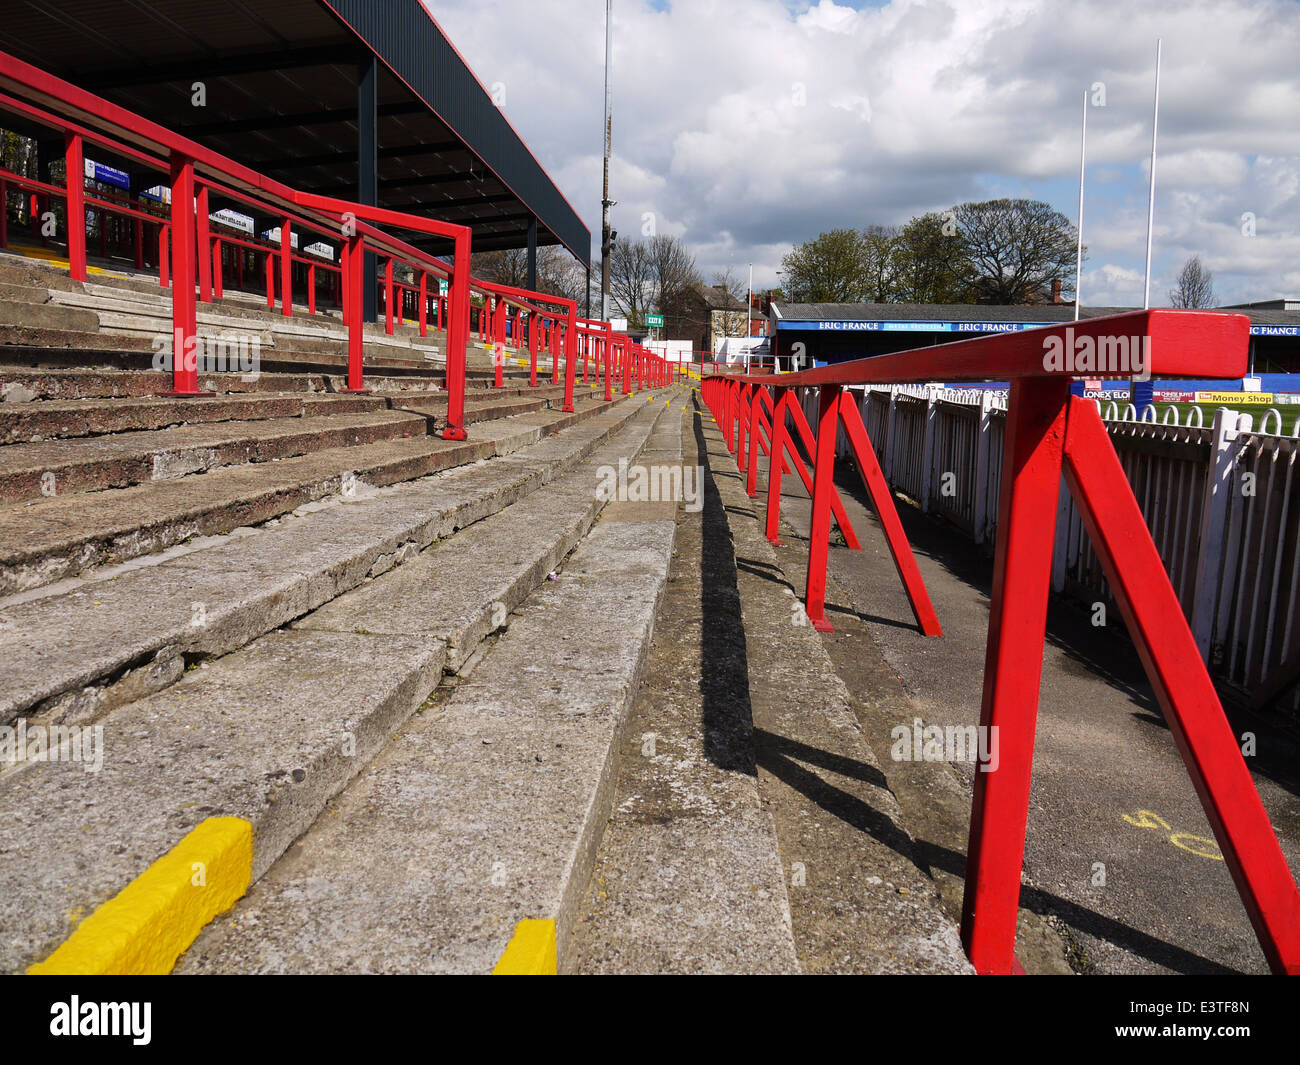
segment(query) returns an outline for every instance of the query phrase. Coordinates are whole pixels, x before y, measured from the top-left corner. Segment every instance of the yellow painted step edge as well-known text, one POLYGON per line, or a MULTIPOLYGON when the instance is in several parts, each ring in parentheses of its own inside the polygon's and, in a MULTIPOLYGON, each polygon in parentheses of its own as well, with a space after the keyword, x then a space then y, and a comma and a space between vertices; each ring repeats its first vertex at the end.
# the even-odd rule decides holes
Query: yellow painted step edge
POLYGON ((555 921, 547 919, 526 919, 519 922, 512 938, 493 971, 493 975, 558 975, 555 921))
POLYGON ((176 961, 208 922, 229 908, 246 892, 251 880, 253 849, 253 827, 241 817, 207 818, 113 898, 100 905, 49 958, 28 968, 29 975, 126 975, 170 973, 176 961))

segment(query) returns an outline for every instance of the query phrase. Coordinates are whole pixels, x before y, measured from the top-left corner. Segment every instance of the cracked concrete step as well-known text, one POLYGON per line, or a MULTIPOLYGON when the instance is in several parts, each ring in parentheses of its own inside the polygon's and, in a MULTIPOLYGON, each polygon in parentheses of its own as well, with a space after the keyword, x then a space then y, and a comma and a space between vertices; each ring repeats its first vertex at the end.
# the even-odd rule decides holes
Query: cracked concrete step
POLYGON ((47 957, 99 904, 116 894, 207 816, 237 816, 258 826, 253 873, 259 873, 312 822, 320 806, 383 745, 390 733, 415 710, 440 679, 444 654, 436 640, 321 632, 274 632, 222 663, 187 673, 169 688, 118 709, 104 727, 102 769, 90 773, 75 761, 37 762, 0 775, 0 807, 7 825, 0 847, 0 970, 14 974, 47 957))
POLYGON ((127 432, 104 436, 14 444, 0 449, 0 502, 11 503, 57 494, 93 491, 179 477, 231 465, 271 461, 329 448, 427 434, 429 420, 416 414, 379 410, 356 414, 335 414, 268 421, 226 422, 213 425, 185 425, 162 430, 127 432))
MULTIPOLYGON (((367 395, 294 391, 280 395, 266 391, 200 397, 143 396, 106 402, 97 398, 65 401, 13 402, 0 405, 0 445, 158 429, 176 425, 291 418, 392 409, 440 416, 444 423, 449 394, 443 389, 421 391, 409 388, 367 395)), ((530 389, 526 395, 517 387, 487 392, 481 388, 467 389, 466 409, 475 416, 466 423, 537 409, 563 396, 563 387, 530 389)))
POLYGON ((594 413, 562 415, 550 424, 565 427, 558 435, 519 447, 529 434, 499 430, 510 454, 397 485, 367 491, 290 519, 120 573, 0 604, 0 658, 9 666, 0 676, 0 725, 31 714, 56 722, 86 720, 170 681, 183 661, 222 656, 305 614, 405 560, 435 541, 506 507, 572 468, 627 421, 642 404, 634 400, 594 413))
MULTIPOLYGON (((74 288, 44 290, 48 307, 68 309, 70 315, 94 314, 100 330, 125 335, 154 335, 171 332, 171 291, 156 287, 150 292, 130 290, 92 280, 74 288)), ((305 300, 299 299, 294 316, 285 317, 279 308, 269 308, 263 303, 230 302, 225 300, 197 304, 197 323, 200 335, 218 335, 223 332, 253 332, 272 335, 276 341, 296 339, 318 345, 344 341, 348 332, 337 317, 306 314, 305 300)), ((442 331, 429 327, 427 337, 420 338, 417 327, 401 335, 387 333, 384 324, 370 323, 364 328, 368 347, 373 344, 381 355, 387 347, 394 353, 440 347, 445 338, 442 331)))
POLYGON ((764 535, 762 505, 746 496, 744 482, 714 423, 700 419, 710 468, 729 530, 739 617, 730 614, 745 646, 734 683, 747 689, 760 791, 775 825, 787 879, 795 941, 803 971, 887 974, 973 972, 963 952, 957 927, 944 910, 938 888, 918 862, 915 844, 881 762, 854 713, 854 698, 835 669, 821 634, 808 624, 797 595, 764 535))
MULTIPOLYGON (((0 508, 0 596, 34 589, 98 566, 122 563, 203 536, 211 536, 274 519, 301 506, 342 491, 350 473, 352 485, 378 487, 426 476, 452 467, 506 453, 572 423, 571 416, 548 410, 539 418, 512 417, 497 425, 477 423, 469 441, 448 441, 435 434, 325 450, 272 463, 256 463, 210 471, 202 477, 135 485, 127 488, 63 496, 0 508)), ((578 399, 580 416, 592 415, 607 405, 578 399)))
POLYGON ((178 973, 492 972, 524 919, 538 920, 556 949, 558 970, 569 969, 568 935, 584 895, 593 855, 609 812, 611 774, 627 711, 637 688, 673 548, 675 523, 670 504, 612 504, 566 562, 557 581, 543 583, 510 618, 507 630, 441 706, 432 705, 410 719, 375 760, 327 807, 302 839, 228 913, 216 919, 178 962, 178 973))
MULTIPOLYGON (((676 549, 646 668, 622 748, 611 817, 600 847, 572 945, 574 971, 584 974, 799 973, 776 827, 760 796, 753 751, 755 730, 748 712, 744 633, 735 621, 736 599, 726 519, 714 485, 702 488, 701 509, 687 508, 679 515, 676 549)), ((693 430, 680 446, 680 461, 695 466, 697 451, 693 430)), ((676 457, 646 449, 642 464, 678 461, 676 457)))
POLYGON ((278 394, 268 392, 216 397, 145 397, 107 401, 99 399, 6 404, 0 407, 0 444, 93 436, 131 431, 154 430, 182 424, 206 424, 230 421, 254 421, 379 410, 388 407, 386 399, 360 395, 317 395, 301 392, 278 394))
MULTIPOLYGON (((171 375, 160 371, 103 370, 99 369, 40 369, 0 364, 0 403, 21 404, 50 401, 64 402, 86 399, 148 398, 159 399, 172 387, 171 375)), ((255 376, 201 371, 200 386, 202 391, 239 395, 263 392, 290 393, 341 393, 346 386, 346 377, 329 374, 298 374, 263 372, 255 376)), ((368 374, 365 384, 373 392, 384 394, 406 391, 434 391, 445 388, 445 376, 440 373, 433 376, 402 375, 398 377, 368 374)), ((472 371, 466 382, 467 393, 492 388, 492 371, 472 371)), ((527 374, 508 371, 506 375, 507 391, 518 391, 527 386, 527 374)))
POLYGON ((594 490, 599 465, 635 456, 660 413, 652 404, 628 405, 630 417, 578 467, 552 484, 432 547, 384 576, 355 589, 289 630, 271 633, 233 654, 198 668, 169 689, 116 710, 105 718, 102 772, 69 774, 70 762, 35 763, 0 777, 0 815, 21 824, 39 809, 42 830, 25 835, 6 833, 0 848, 0 971, 20 970, 50 953, 83 916, 124 886, 206 816, 242 816, 254 826, 253 877, 259 877, 311 823, 324 806, 375 755, 433 690, 454 646, 465 652, 501 623, 497 613, 522 601, 589 528, 601 504, 594 490))
POLYGON ((380 486, 421 477, 494 454, 491 441, 449 442, 438 436, 421 436, 325 450, 273 463, 258 463, 212 471, 199 478, 141 484, 122 489, 69 495, 0 509, 0 596, 34 589, 99 566, 117 564, 174 546, 195 537, 219 535, 274 519, 303 505, 340 492, 349 472, 362 484, 380 486))

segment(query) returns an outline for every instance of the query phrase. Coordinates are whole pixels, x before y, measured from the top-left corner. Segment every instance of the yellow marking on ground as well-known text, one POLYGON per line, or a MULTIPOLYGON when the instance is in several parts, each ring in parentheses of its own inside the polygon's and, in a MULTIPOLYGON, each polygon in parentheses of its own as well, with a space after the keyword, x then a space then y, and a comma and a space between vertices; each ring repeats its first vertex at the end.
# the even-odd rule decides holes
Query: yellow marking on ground
POLYGON ((44 961, 28 967, 29 975, 122 975, 167 974, 206 924, 230 907, 245 893, 252 879, 253 827, 241 817, 207 818, 113 898, 103 903, 44 961))
POLYGON ((1210 860, 1225 861, 1217 842, 1213 839, 1185 832, 1173 832, 1171 824, 1151 810, 1143 809, 1137 811, 1135 817, 1124 813, 1123 818, 1127 823, 1140 828, 1161 829, 1169 833, 1168 840, 1174 845, 1188 852, 1210 860))
POLYGON ((517 924, 514 935, 493 971, 493 975, 556 975, 558 970, 555 924, 554 920, 524 919, 517 924))
POLYGON ((1212 860, 1225 861, 1216 840, 1187 833, 1174 833, 1169 836, 1169 841, 1179 848, 1201 857, 1212 860))

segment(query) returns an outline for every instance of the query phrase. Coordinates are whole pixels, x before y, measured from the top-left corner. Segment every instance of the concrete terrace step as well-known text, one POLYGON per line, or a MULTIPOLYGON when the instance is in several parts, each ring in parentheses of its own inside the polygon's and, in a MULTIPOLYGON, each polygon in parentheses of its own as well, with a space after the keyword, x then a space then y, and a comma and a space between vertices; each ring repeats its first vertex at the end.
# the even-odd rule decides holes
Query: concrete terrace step
MULTIPOLYGON (((772 816, 763 801, 754 757, 755 729, 748 712, 747 641, 740 625, 726 514, 712 478, 700 486, 700 505, 680 514, 674 557, 643 679, 623 743, 610 820, 601 843, 572 945, 574 970, 583 974, 796 973, 800 968, 792 931, 783 857, 772 816)), ((700 456, 693 432, 683 440, 682 462, 695 466, 700 456)), ((642 453, 642 463, 663 462, 653 453, 642 453)))
MULTIPOLYGON (((488 461, 450 469, 416 481, 363 492, 297 517, 97 580, 85 580, 32 597, 0 602, 0 656, 9 666, 0 677, 0 725, 26 714, 83 719, 164 682, 180 663, 224 655, 314 609, 459 529, 499 510, 566 472, 622 425, 641 404, 621 403, 589 416, 565 415, 567 431, 488 461)), ((522 438, 505 428, 508 448, 522 438)))
POLYGON ((0 405, 0 445, 158 429, 178 425, 309 417, 343 413, 357 413, 385 409, 389 405, 384 398, 359 395, 315 395, 299 392, 280 394, 266 392, 210 397, 140 397, 107 402, 97 399, 0 405))
POLYGON ((225 466, 286 458, 328 448, 426 434, 429 422, 423 416, 396 411, 378 410, 354 414, 337 414, 268 421, 234 421, 208 425, 186 425, 163 430, 118 433, 106 436, 12 444, 0 450, 0 502, 12 503, 51 495, 90 491, 160 480, 169 480, 225 466))
POLYGON ((106 717, 103 771, 70 775, 68 762, 40 762, 0 776, 0 812, 18 824, 39 812, 40 831, 5 835, 0 847, 0 969, 17 972, 46 956, 69 934, 77 919, 116 893, 208 816, 242 816, 254 826, 253 878, 260 877, 405 722, 436 687, 452 646, 463 656, 512 604, 520 602, 583 534, 595 516, 596 464, 634 456, 660 411, 652 404, 626 403, 574 431, 583 440, 557 438, 531 448, 534 474, 569 466, 546 493, 532 493, 509 506, 499 499, 495 512, 374 581, 365 583, 291 629, 264 635, 242 650, 190 673, 169 689, 121 707, 106 717))
MULTIPOLYGON (((569 929, 585 892, 592 856, 609 813, 610 777, 628 707, 637 689, 674 543, 674 505, 613 503, 560 569, 557 581, 544 583, 508 620, 506 632, 447 698, 412 717, 374 761, 334 800, 299 841, 230 912, 214 921, 178 964, 178 973, 492 972, 524 919, 544 922, 544 934, 558 949, 558 969, 567 970, 569 929)), ((382 623, 388 639, 402 640, 424 631, 437 610, 377 584, 368 601, 351 610, 343 598, 303 624, 333 628, 382 623)), ((655 438, 680 440, 680 413, 657 408, 655 438)), ((504 530, 485 558, 507 550, 514 530, 504 530)), ((591 469, 577 487, 580 501, 595 485, 591 469)), ((611 448, 604 460, 611 464, 629 453, 611 448)), ((493 593, 481 586, 471 600, 493 593)))
POLYGON ((728 526, 737 604, 727 611, 744 647, 738 661, 716 656, 712 664, 745 692, 754 730, 753 751, 763 803, 772 818, 789 879, 790 912, 800 963, 805 972, 893 974, 968 974, 974 972, 962 949, 958 927, 945 910, 936 883, 922 867, 902 809, 889 784, 889 766, 866 738, 854 707, 854 696, 836 670, 826 646, 829 639, 806 622, 795 584, 784 573, 764 533, 763 499, 751 499, 715 424, 701 420, 703 440, 716 489, 718 513, 728 526), (794 862, 803 866, 803 877, 795 877, 794 862))
MULTIPOLYGON (((51 368, 44 369, 0 364, 0 403, 25 403, 40 400, 69 400, 99 398, 159 398, 171 388, 171 376, 163 371, 101 369, 51 368)), ((201 371, 199 383, 202 391, 241 394, 263 392, 341 392, 347 385, 347 377, 333 374, 318 374, 265 372, 255 375, 201 371)), ((445 387, 444 374, 430 376, 368 374, 365 384, 372 392, 429 391, 445 387)), ((467 378, 467 390, 491 388, 494 374, 487 370, 475 370, 467 378)), ((508 389, 526 388, 527 374, 508 370, 505 375, 508 389)))
MULTIPOLYGON (((277 394, 269 392, 224 394, 211 397, 137 397, 109 402, 93 399, 0 404, 0 445, 166 428, 175 425, 306 417, 390 409, 445 417, 449 394, 440 388, 424 391, 412 389, 377 390, 372 395, 344 394, 316 394, 300 391, 277 394)), ((467 422, 540 408, 563 398, 562 386, 531 389, 467 390, 467 411, 474 414, 467 422)))
POLYGON ((434 434, 334 448, 276 462, 229 467, 208 472, 202 477, 152 483, 88 494, 76 494, 0 508, 0 526, 6 533, 0 544, 0 596, 34 589, 99 566, 117 564, 180 544, 194 537, 219 535, 277 518, 303 505, 341 492, 350 483, 353 490, 384 486, 429 475, 462 464, 508 453, 598 412, 605 404, 579 400, 576 415, 550 411, 477 424, 469 440, 454 443, 434 434))

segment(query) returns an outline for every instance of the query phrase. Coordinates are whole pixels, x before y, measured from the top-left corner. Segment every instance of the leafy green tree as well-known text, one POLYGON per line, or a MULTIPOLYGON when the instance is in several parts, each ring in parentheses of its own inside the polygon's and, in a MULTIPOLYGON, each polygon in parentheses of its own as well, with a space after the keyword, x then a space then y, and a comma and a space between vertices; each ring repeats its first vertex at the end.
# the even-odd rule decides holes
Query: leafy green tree
POLYGON ((971 265, 964 240, 954 224, 952 213, 931 212, 912 218, 901 230, 894 244, 893 275, 893 291, 900 302, 941 304, 971 302, 971 265))
POLYGON ((783 257, 783 286, 793 300, 806 303, 849 303, 862 301, 866 292, 869 265, 866 243, 862 233, 853 229, 834 229, 796 247, 783 257))

